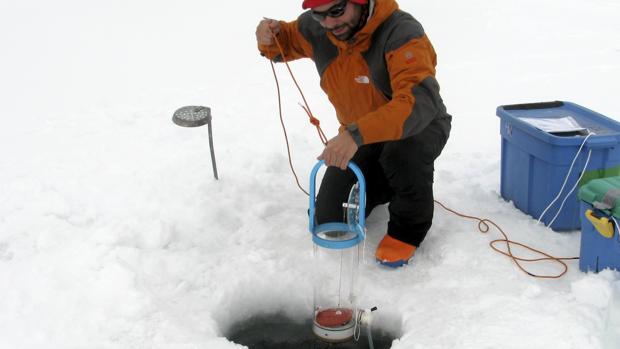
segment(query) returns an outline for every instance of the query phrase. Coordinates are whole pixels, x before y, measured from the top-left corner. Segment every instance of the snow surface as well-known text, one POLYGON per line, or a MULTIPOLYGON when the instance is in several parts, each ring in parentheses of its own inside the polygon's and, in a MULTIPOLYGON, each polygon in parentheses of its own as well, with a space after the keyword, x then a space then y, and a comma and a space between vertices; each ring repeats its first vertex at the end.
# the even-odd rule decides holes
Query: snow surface
MULTIPOLYGON (((262 1, 240 2, 113 0, 102 2, 69 0, 47 1, 0 1, 0 111, 0 348, 239 348, 223 337, 232 325, 254 315, 277 310, 299 317, 309 317, 313 291, 308 277, 313 261, 306 216, 307 197, 297 189, 289 170, 277 110, 275 86, 269 64, 256 52, 254 30, 262 16, 292 20, 300 11, 300 1, 262 1), (173 111, 186 104, 211 106, 220 181, 213 180, 205 128, 183 129, 170 122, 173 111)), ((552 100, 570 100, 620 121, 620 100, 617 85, 620 77, 620 4, 615 0, 466 0, 425 1, 403 0, 399 4, 422 22, 439 55, 438 76, 446 104, 454 118, 451 139, 436 165, 436 198, 455 210, 495 219, 514 239, 558 256, 578 256, 580 232, 554 233, 499 198, 499 121, 494 112, 497 105, 552 100)), ((376 266, 371 257, 385 230, 386 209, 379 209, 370 217, 365 262, 361 267, 359 305, 379 307, 376 325, 399 332, 393 348, 615 348, 620 344, 620 274, 613 272, 582 274, 573 260, 567 275, 558 280, 534 279, 518 271, 513 262, 489 249, 488 242, 500 236, 495 231, 483 236, 473 223, 436 208, 435 224, 410 266, 395 271, 376 266)), ((304 185, 322 145, 298 104, 301 100, 283 66, 277 66, 283 89, 284 111, 296 168, 304 185)), ((336 133, 334 112, 320 89, 313 64, 307 60, 291 65, 328 137, 336 133)), ((545 264, 530 267, 536 273, 557 273, 557 265, 545 264)))

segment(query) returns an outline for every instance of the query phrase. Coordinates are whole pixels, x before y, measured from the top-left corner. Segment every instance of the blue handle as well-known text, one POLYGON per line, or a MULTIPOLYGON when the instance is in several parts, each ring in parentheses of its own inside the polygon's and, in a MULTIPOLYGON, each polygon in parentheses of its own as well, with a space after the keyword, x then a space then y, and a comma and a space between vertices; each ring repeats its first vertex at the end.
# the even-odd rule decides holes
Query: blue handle
POLYGON ((600 149, 606 149, 615 147, 618 143, 618 139, 614 136, 601 136, 597 137, 593 137, 587 140, 585 146, 587 148, 595 150, 600 149))
POLYGON ((316 196, 316 178, 318 171, 325 163, 321 159, 313 168, 310 175, 309 198, 309 230, 313 237, 314 242, 323 247, 335 249, 341 249, 355 246, 365 238, 365 226, 366 186, 365 180, 362 172, 358 166, 349 160, 348 167, 357 177, 359 185, 359 207, 357 225, 353 227, 346 223, 334 222, 315 225, 315 216, 316 210, 315 206, 316 196), (318 236, 319 232, 331 231, 335 230, 355 232, 355 237, 349 240, 339 241, 333 241, 324 239, 318 236))

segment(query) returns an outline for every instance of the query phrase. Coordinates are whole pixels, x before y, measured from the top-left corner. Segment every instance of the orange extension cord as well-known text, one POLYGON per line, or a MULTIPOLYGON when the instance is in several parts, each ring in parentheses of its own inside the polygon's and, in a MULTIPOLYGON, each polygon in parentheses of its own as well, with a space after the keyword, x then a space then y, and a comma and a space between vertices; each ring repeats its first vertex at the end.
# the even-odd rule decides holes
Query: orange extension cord
MULTIPOLYGON (((528 275, 536 278, 553 279, 559 278, 566 274, 568 270, 568 266, 565 261, 570 260, 576 260, 580 257, 555 257, 524 244, 510 240, 502 228, 496 223, 489 219, 463 214, 449 208, 439 201, 435 200, 437 204, 447 211, 452 213, 457 216, 467 219, 478 221, 478 230, 482 233, 488 233, 492 224, 501 234, 504 238, 494 240, 489 243, 490 247, 497 252, 512 259, 519 269, 528 275), (530 272, 524 267, 522 263, 528 263, 541 262, 544 261, 549 261, 557 263, 561 265, 563 269, 561 273, 553 275, 541 275, 530 272), (511 245, 519 246, 525 249, 542 256, 541 258, 524 258, 516 256, 512 251, 511 245), (500 249, 495 245, 505 243, 505 250, 500 249)), ((280 52, 282 58, 305 104, 302 107, 310 119, 310 123, 316 127, 321 141, 325 146, 327 143, 327 139, 320 126, 319 120, 313 116, 306 99, 292 71, 281 46, 276 36, 272 32, 272 36, 276 43, 280 52)), ((279 115, 286 143, 289 165, 299 189, 307 195, 310 195, 300 184, 299 179, 295 171, 292 161, 291 151, 286 129, 283 118, 280 87, 273 61, 270 60, 271 67, 273 72, 277 90, 279 115)))

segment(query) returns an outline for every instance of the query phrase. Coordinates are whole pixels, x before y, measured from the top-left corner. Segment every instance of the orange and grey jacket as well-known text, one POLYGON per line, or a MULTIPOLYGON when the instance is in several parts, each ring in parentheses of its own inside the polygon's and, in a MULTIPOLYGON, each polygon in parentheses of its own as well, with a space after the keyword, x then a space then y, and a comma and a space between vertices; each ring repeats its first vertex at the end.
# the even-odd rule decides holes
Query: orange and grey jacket
POLYGON ((282 22, 277 38, 283 48, 284 58, 275 43, 270 46, 258 46, 261 53, 276 62, 309 57, 314 61, 321 78, 321 86, 334 106, 341 126, 340 131, 347 129, 352 135, 358 145, 401 139, 416 135, 436 118, 452 118, 447 112, 439 93, 439 85, 435 78, 436 54, 420 23, 407 13, 400 10, 395 0, 375 0, 374 10, 365 26, 348 41, 340 41, 313 19, 308 10, 292 22, 282 22))

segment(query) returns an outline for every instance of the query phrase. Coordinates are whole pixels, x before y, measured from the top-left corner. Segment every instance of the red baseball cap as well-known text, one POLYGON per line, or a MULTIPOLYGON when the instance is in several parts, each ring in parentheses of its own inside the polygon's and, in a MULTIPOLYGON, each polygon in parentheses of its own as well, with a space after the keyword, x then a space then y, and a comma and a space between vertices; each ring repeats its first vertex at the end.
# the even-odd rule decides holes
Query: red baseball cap
MULTIPOLYGON (((302 6, 303 9, 313 8, 319 6, 327 4, 334 1, 335 0, 304 0, 302 6)), ((350 0, 348 1, 354 3, 359 4, 366 4, 368 0, 350 0)))

